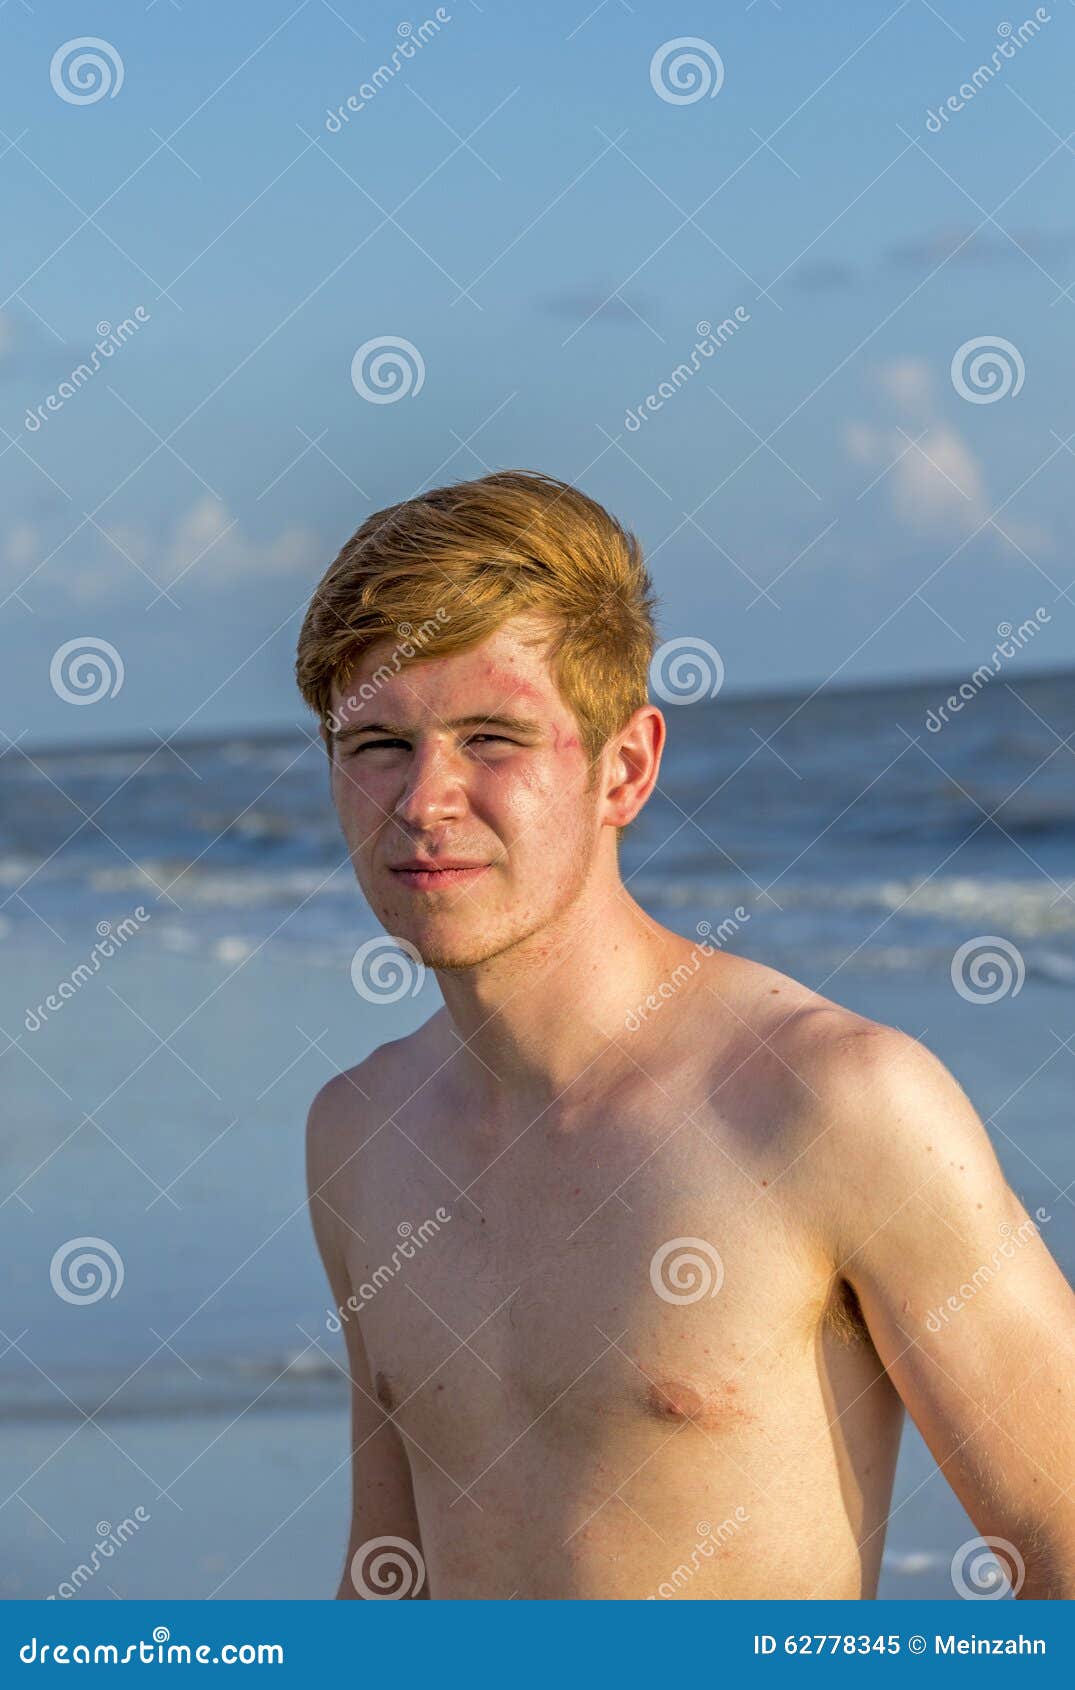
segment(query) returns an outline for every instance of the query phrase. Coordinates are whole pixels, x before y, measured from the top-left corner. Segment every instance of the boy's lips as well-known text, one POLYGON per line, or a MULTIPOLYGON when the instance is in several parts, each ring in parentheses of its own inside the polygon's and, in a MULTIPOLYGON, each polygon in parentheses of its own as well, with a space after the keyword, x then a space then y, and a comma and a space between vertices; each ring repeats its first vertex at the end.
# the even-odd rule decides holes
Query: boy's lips
POLYGON ((403 864, 392 866, 391 871, 399 880, 415 889, 428 890, 446 889, 473 880, 490 866, 486 863, 475 863, 460 859, 445 858, 426 860, 416 859, 403 864))

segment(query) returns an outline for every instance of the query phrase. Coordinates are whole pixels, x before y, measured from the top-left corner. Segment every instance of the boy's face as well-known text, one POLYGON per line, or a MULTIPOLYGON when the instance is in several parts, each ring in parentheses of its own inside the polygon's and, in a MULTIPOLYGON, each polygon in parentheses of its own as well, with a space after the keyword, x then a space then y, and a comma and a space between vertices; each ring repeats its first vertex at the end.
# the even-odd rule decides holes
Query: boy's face
POLYGON ((592 785, 577 722, 549 674, 543 646, 523 643, 537 628, 528 617, 516 616, 473 650, 407 664, 376 684, 370 678, 382 663, 394 668, 388 639, 366 653, 332 698, 336 727, 332 772, 333 797, 359 885, 387 933, 410 942, 431 968, 463 969, 496 955, 547 925, 576 899, 594 866, 602 805, 601 784, 592 785))

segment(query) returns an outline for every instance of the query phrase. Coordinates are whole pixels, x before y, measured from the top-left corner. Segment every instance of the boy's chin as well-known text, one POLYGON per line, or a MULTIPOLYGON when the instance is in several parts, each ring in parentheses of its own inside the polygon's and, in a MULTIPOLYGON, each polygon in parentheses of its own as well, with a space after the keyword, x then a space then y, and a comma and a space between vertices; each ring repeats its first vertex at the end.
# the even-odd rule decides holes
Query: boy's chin
POLYGON ((426 968, 440 972, 457 972, 472 969, 497 954, 502 947, 480 947, 471 941, 461 940, 453 944, 443 936, 423 935, 412 942, 426 968))
POLYGON ((493 936, 476 933, 471 922, 468 930, 452 930, 451 924, 431 922, 427 925, 419 923, 406 936, 428 969, 437 971, 456 972, 472 969, 500 954, 511 947, 512 939, 504 935, 493 936))

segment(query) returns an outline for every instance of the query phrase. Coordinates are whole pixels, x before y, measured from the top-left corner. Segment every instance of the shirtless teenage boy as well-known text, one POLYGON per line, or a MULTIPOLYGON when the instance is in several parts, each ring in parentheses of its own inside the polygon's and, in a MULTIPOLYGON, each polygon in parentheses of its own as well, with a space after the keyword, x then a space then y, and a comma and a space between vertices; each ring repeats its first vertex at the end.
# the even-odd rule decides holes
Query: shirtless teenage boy
POLYGON ((317 1093, 307 1127, 310 1215, 346 1340, 352 1387, 352 1526, 338 1596, 465 1598, 855 1598, 875 1595, 904 1407, 1022 1597, 1075 1597, 1075 1297, 1001 1171, 980 1121, 957 1083, 918 1041, 849 1012, 774 970, 686 940, 650 919, 622 883, 617 833, 641 811, 658 777, 666 723, 646 692, 654 637, 652 588, 637 545, 598 504, 553 478, 512 470, 428 493, 370 517, 327 571, 306 615, 299 646, 298 684, 323 723, 333 799, 360 887, 384 929, 436 974, 445 1005, 413 1035, 386 1043, 317 1093), (933 1313, 970 1280, 982 1289, 946 1322, 933 1313), (407 1223, 422 1237, 399 1262, 407 1223))

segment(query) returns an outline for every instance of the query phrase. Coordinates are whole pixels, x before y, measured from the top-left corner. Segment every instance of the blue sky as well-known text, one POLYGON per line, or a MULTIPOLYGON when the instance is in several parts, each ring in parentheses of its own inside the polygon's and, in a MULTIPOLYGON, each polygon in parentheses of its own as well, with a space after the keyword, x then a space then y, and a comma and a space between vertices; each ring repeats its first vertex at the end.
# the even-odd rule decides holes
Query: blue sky
POLYGON ((0 728, 26 746, 308 722, 291 680, 295 639, 305 602, 329 560, 368 512, 427 487, 509 466, 549 470, 603 501, 644 540, 662 602, 662 636, 701 635, 720 650, 730 692, 968 673, 992 653, 999 624, 1051 612, 1020 665, 1051 669, 1075 662, 1070 556, 1075 288, 1075 155, 1067 142, 1075 5, 1060 0, 939 128, 926 121, 1027 18, 952 0, 820 5, 484 4, 461 0, 345 123, 325 123, 436 9, 302 3, 23 7, 12 0, 0 11, 9 86, 0 145, 4 238, 0 343, 0 567, 4 646, 0 728), (124 664, 116 694, 75 709, 50 684, 50 661, 63 644, 106 641, 124 664), (355 351, 380 336, 411 343, 423 371, 420 388, 388 404, 367 401, 351 382, 355 351), (58 49, 86 35, 105 41, 113 94, 76 104, 58 49), (960 395, 952 357, 977 339, 998 342, 1014 393, 960 395), (740 307, 740 328, 635 429, 624 419, 690 358, 700 332, 740 307), (653 59, 694 37, 713 93, 671 101, 653 59), (142 308, 136 331, 61 405, 46 406, 99 336, 142 308))

